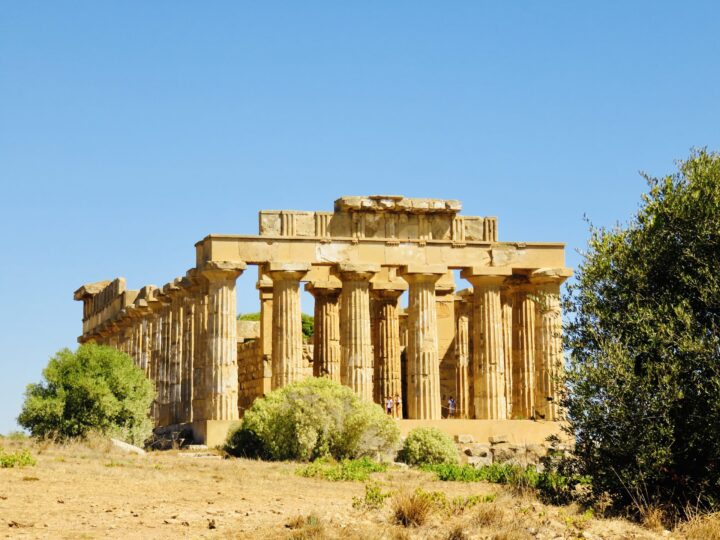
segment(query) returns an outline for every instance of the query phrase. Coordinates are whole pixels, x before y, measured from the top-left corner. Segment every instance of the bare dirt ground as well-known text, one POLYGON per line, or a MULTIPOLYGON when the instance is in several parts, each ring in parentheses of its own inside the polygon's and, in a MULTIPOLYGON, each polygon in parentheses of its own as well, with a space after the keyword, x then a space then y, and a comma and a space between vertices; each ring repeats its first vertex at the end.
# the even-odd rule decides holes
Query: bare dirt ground
POLYGON ((484 483, 438 482, 428 473, 397 469, 373 475, 384 490, 401 493, 420 487, 428 491, 443 491, 447 496, 497 494, 495 502, 483 502, 456 515, 436 510, 422 527, 408 528, 393 524, 391 499, 379 510, 353 509, 353 497, 364 497, 364 482, 334 482, 296 476, 297 464, 259 462, 215 456, 198 457, 198 453, 169 451, 137 456, 113 449, 106 443, 59 445, 0 439, 0 444, 7 452, 27 446, 38 460, 34 467, 0 469, 0 535, 15 538, 269 538, 345 539, 466 538, 508 539, 625 538, 647 539, 676 537, 667 532, 651 532, 625 520, 597 519, 572 506, 557 507, 545 505, 532 498, 513 495, 503 487, 484 483), (309 516, 314 516, 309 525, 301 522, 309 516))

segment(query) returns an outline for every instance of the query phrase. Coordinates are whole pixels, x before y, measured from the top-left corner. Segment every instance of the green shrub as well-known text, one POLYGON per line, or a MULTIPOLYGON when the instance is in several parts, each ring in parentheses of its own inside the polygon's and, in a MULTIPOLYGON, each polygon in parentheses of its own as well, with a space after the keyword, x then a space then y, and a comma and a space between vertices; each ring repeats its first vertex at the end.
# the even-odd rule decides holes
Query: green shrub
POLYGON ((272 392, 265 397, 255 401, 251 408, 247 410, 239 427, 229 435, 225 448, 230 455, 276 460, 291 460, 310 461, 325 457, 331 457, 337 460, 352 459, 368 456, 376 458, 395 451, 399 438, 399 430, 394 420, 385 414, 380 406, 362 400, 349 388, 324 378, 308 378, 272 392))
POLYGON ((414 429, 409 433, 398 456, 399 460, 411 465, 436 464, 450 464, 457 463, 458 459, 458 449, 450 436, 436 428, 428 428, 424 427, 414 429))
POLYGON ((22 449, 15 452, 6 452, 0 449, 0 468, 7 468, 33 466, 36 465, 36 460, 27 449, 22 449))
POLYGON ((136 367, 131 357, 111 347, 88 344, 79 347, 75 353, 64 348, 52 358, 43 372, 44 382, 28 385, 25 401, 17 422, 30 431, 33 436, 64 439, 85 436, 91 432, 97 432, 122 439, 133 444, 142 444, 151 433, 152 424, 148 414, 154 395, 153 386, 142 370, 136 367))
POLYGON ((384 492, 378 484, 372 483, 365 484, 365 493, 363 498, 357 497, 353 497, 352 507, 356 509, 362 509, 377 510, 383 507, 385 500, 392 495, 390 492, 384 492))
POLYGON ((296 470, 296 474, 305 477, 314 477, 334 481, 350 480, 355 481, 363 481, 368 479, 370 474, 376 472, 384 472, 387 468, 387 464, 374 461, 366 456, 362 458, 351 460, 344 460, 337 462, 322 458, 296 470))
POLYGON ((421 465, 422 470, 434 473, 439 480, 444 481, 478 482, 482 481, 508 485, 519 492, 536 491, 544 501, 556 504, 566 503, 572 500, 577 485, 590 485, 590 478, 586 476, 566 476, 551 470, 540 472, 532 465, 524 468, 517 465, 505 464, 494 464, 478 468, 468 465, 447 464, 421 465))

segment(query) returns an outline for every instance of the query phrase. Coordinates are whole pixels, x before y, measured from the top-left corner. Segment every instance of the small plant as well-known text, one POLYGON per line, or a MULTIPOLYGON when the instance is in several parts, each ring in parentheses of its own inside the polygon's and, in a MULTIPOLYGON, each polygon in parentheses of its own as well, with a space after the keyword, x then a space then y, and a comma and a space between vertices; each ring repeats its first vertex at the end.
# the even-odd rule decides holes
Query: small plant
POLYGON ((481 503, 489 503, 494 501, 496 497, 495 494, 486 494, 484 495, 480 495, 460 496, 453 498, 449 505, 449 511, 453 514, 459 515, 481 503))
POLYGON ((36 465, 36 460, 27 449, 22 449, 15 452, 6 452, 0 449, 0 468, 8 468, 34 466, 36 465))
POLYGON ((421 490, 417 490, 412 493, 401 493, 394 496, 392 500, 392 516, 394 523, 406 527, 418 527, 423 525, 426 521, 433 509, 434 505, 432 498, 426 493, 421 490))
POLYGON ((484 504, 477 507, 472 518, 473 523, 481 527, 487 527, 496 526, 503 522, 505 515, 503 509, 494 504, 484 504))
POLYGON ((465 533, 463 527, 460 525, 455 525, 449 532, 445 539, 450 540, 469 540, 469 536, 465 533))
POLYGON ((332 481, 363 481, 368 479, 371 473, 387 471, 387 464, 377 462, 366 457, 358 459, 348 459, 337 462, 327 459, 321 459, 302 467, 296 469, 296 474, 303 477, 316 478, 320 478, 332 481))
POLYGON ((294 531, 290 534, 290 539, 295 540, 319 540, 326 537, 323 524, 317 516, 313 514, 306 516, 299 515, 292 518, 286 523, 285 527, 294 531))
POLYGON ((449 435, 436 428, 417 428, 410 431, 398 456, 399 460, 411 465, 438 464, 456 464, 458 460, 458 451, 455 444, 449 435))
POLYGON ((363 498, 353 497, 353 502, 352 504, 353 508, 358 509, 377 510, 383 507, 385 500, 391 496, 391 492, 383 492, 380 486, 374 483, 369 483, 365 485, 365 494, 363 498))

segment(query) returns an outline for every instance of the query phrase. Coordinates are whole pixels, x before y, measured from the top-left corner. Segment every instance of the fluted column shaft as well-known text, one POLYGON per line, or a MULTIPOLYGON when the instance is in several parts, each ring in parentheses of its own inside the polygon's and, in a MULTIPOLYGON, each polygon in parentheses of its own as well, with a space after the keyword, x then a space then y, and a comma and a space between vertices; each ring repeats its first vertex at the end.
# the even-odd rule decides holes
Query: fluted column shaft
POLYGON ((506 412, 507 418, 512 418, 513 412, 513 330, 512 323, 513 299, 512 295, 507 287, 502 287, 501 292, 502 327, 504 358, 505 367, 504 371, 505 379, 505 388, 506 412))
POLYGON ((193 376, 192 416, 193 420, 205 420, 208 408, 206 404, 210 383, 206 366, 207 352, 207 310, 208 304, 207 283, 200 275, 196 274, 193 277, 197 285, 197 291, 195 295, 194 326, 194 337, 193 376))
POLYGON ((206 368, 209 385, 206 403, 206 420, 234 420, 238 418, 237 338, 236 319, 237 315, 236 280, 244 268, 244 264, 215 262, 204 266, 203 275, 208 281, 208 309, 206 353, 206 368))
POLYGON ((175 288, 171 292, 171 331, 169 353, 169 371, 168 380, 170 412, 170 422, 174 424, 180 422, 181 397, 183 332, 184 320, 184 311, 182 303, 181 292, 175 288))
POLYGON ((473 347, 474 397, 474 411, 476 419, 507 419, 507 412, 505 390, 505 358, 502 321, 501 294, 502 283, 506 279, 504 275, 485 274, 467 276, 473 287, 473 335, 474 343, 473 347))
POLYGON ((458 417, 463 418, 470 418, 471 400, 469 378, 469 370, 470 356, 469 349, 470 339, 469 316, 464 313, 459 315, 457 320, 456 343, 456 353, 457 357, 456 374, 457 401, 458 417))
POLYGON ((340 311, 341 341, 341 382, 354 390, 359 397, 368 401, 373 401, 373 358, 370 313, 370 297, 369 292, 370 280, 378 268, 357 267, 353 265, 339 267, 342 284, 341 302, 340 311))
POLYGON ((374 390, 374 400, 386 409, 385 400, 390 397, 393 401, 392 415, 396 417, 402 417, 402 401, 401 366, 400 333, 399 328, 398 301, 404 290, 386 289, 373 290, 373 299, 372 304, 373 310, 374 360, 374 373, 375 377, 374 390))
POLYGON ((535 390, 535 407, 537 415, 542 419, 554 421, 559 420, 561 416, 560 405, 560 378, 562 371, 563 357, 560 294, 561 278, 547 283, 537 283, 536 288, 537 304, 536 319, 535 390))
POLYGON ((513 369, 513 418, 521 418, 528 419, 534 417, 535 413, 535 325, 535 303, 527 287, 521 285, 516 289, 513 300, 513 342, 514 346, 513 369))
POLYGON ((313 286, 306 289, 313 294, 315 301, 314 311, 313 358, 313 377, 326 377, 337 382, 341 381, 340 368, 341 349, 340 344, 340 310, 339 306, 340 288, 324 288, 313 286))
POLYGON ((272 389, 281 388, 302 378, 303 357, 302 352, 302 327, 299 282, 308 270, 295 265, 283 265, 284 268, 275 270, 271 266, 269 274, 273 282, 273 294, 272 361, 272 389))
POLYGON ((442 274, 428 273, 407 273, 402 276, 410 284, 407 329, 408 335, 407 356, 409 381, 407 401, 409 419, 441 419, 441 413, 437 318, 435 291, 435 284, 442 274))
POLYGON ((193 366, 193 360, 195 352, 195 333, 194 329, 195 317, 195 296, 189 290, 183 300, 184 305, 183 344, 181 391, 181 422, 191 422, 193 418, 192 414, 193 382, 194 371, 193 366))

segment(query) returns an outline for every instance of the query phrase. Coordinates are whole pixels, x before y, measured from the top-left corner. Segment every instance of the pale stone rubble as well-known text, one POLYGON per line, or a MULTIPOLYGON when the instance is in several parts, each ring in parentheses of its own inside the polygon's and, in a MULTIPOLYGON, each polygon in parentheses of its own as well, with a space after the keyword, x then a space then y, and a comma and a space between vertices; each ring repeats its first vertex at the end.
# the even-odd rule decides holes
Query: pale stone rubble
POLYGON ((454 418, 493 420, 528 419, 560 420, 558 376, 562 367, 560 285, 572 272, 564 266, 564 244, 498 242, 496 217, 460 216, 460 201, 380 196, 338 198, 334 212, 260 211, 258 236, 210 235, 196 244, 196 267, 161 287, 150 286, 128 291, 123 278, 84 285, 74 293, 83 303, 83 333, 79 341, 111 345, 131 355, 156 385, 157 395, 151 412, 156 426, 189 425, 198 443, 219 437, 257 397, 311 375, 328 377, 352 388, 361 397, 384 405, 388 397, 393 400, 392 416, 432 420, 449 416, 448 399, 455 398, 454 418), (257 266, 260 322, 237 321, 236 281, 251 264, 257 266), (315 332, 312 344, 304 343, 301 330, 300 285, 315 298, 315 332), (455 270, 472 287, 456 292, 455 270), (408 308, 400 307, 400 296, 407 291, 408 308))

